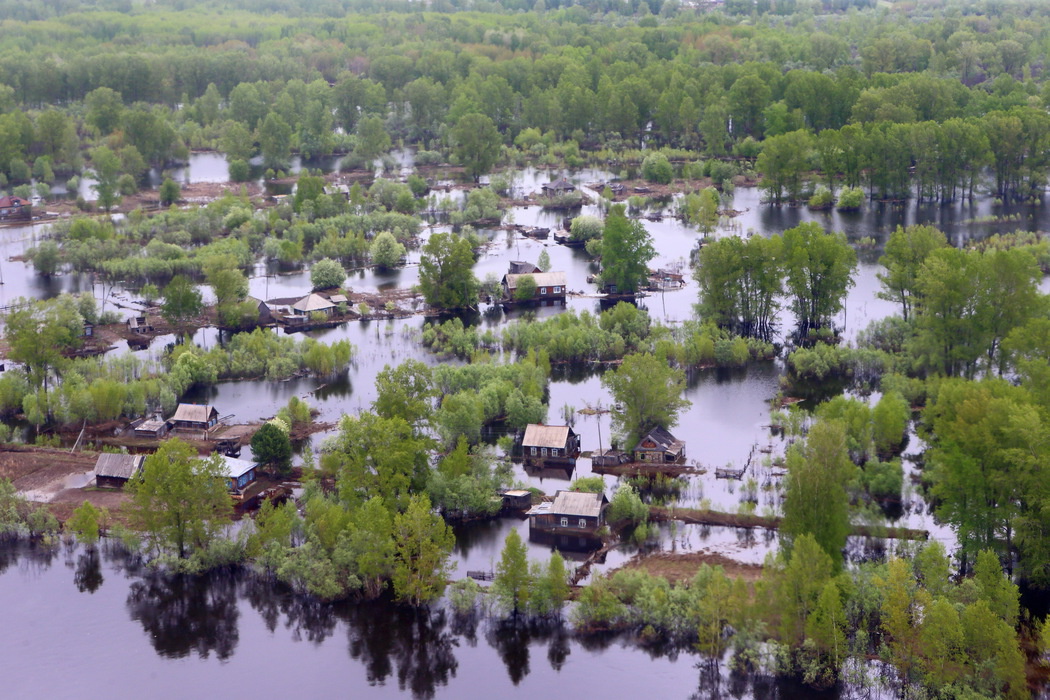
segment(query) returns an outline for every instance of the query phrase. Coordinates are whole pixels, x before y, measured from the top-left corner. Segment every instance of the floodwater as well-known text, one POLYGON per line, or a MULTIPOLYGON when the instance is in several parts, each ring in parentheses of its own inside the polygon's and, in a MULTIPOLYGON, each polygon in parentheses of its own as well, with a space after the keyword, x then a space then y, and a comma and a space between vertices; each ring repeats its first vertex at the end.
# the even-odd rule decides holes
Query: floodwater
MULTIPOLYGON (((149 683, 162 696, 257 687, 261 677, 273 694, 317 694, 333 687, 352 688, 355 695, 478 696, 602 694, 616 698, 656 691, 662 697, 686 697, 699 691, 695 657, 652 656, 619 641, 581 643, 561 635, 509 636, 485 624, 473 632, 436 613, 424 616, 385 606, 317 606, 249 578, 226 575, 179 581, 147 580, 115 555, 92 563, 83 551, 47 557, 14 545, 0 545, 0 599, 27 601, 8 614, 0 634, 0 659, 27 659, 14 668, 35 668, 31 662, 59 651, 64 672, 15 676, 12 696, 83 697, 85 677, 98 689, 131 679, 149 683), (278 658, 283 662, 273 670, 262 660, 278 658)), ((687 479, 678 503, 734 511, 753 503, 757 514, 777 512, 781 497, 768 463, 787 447, 770 429, 770 400, 778 394, 784 365, 778 361, 738 369, 689 372, 685 408, 674 432, 687 443, 687 458, 705 472, 687 479), (714 468, 748 464, 743 481, 715 479, 714 468)), ((871 237, 858 251, 859 267, 838 324, 848 341, 869 323, 896 312, 894 305, 877 297, 881 248, 895 226, 929 222, 940 226, 955 244, 996 232, 1050 229, 1045 206, 1000 206, 985 197, 973 205, 871 205, 861 213, 812 212, 804 208, 762 206, 758 190, 740 188, 731 206, 742 213, 711 235, 771 235, 811 219, 845 233, 854 244, 871 237), (988 218, 1016 214, 1021 220, 991 222, 988 218)), ((307 399, 327 422, 368 408, 375 397, 374 378, 385 367, 413 358, 432 365, 445 361, 421 347, 422 317, 350 323, 309 333, 324 342, 347 338, 359 349, 350 370, 335 379, 229 382, 194 391, 186 400, 209 402, 238 422, 269 418, 294 395, 307 399)), ((500 230, 482 232, 488 242, 474 270, 479 278, 504 274, 511 260, 535 261, 545 249, 554 269, 566 272, 572 292, 567 307, 597 313, 601 305, 586 277, 596 270, 584 252, 500 230)), ((0 228, 0 306, 20 296, 48 298, 67 291, 92 291, 98 299, 110 291, 129 314, 136 298, 135 290, 105 288, 89 275, 64 275, 41 281, 27 265, 14 260, 43 235, 44 226, 0 228)), ((555 370, 550 387, 548 422, 562 422, 563 407, 570 408, 585 451, 608 447, 613 438, 610 414, 584 415, 579 411, 613 404, 598 372, 555 370)), ((772 532, 660 524, 650 549, 717 552, 745 562, 759 563, 778 545, 772 532)), ((492 571, 511 528, 528 541, 527 520, 506 518, 457 526, 454 579, 471 570, 492 571)), ((701 235, 667 215, 660 221, 644 221, 659 254, 652 266, 687 265, 701 235)), ((638 303, 664 324, 674 325, 691 318, 698 291, 689 276, 684 289, 645 296, 638 303)), ((251 295, 266 299, 298 296, 310 290, 308 271, 274 275, 259 264, 250 282, 251 295)), ((412 285, 418 281, 419 248, 414 249, 404 269, 381 273, 367 269, 351 270, 346 284, 368 292, 412 285)), ((899 525, 926 529, 951 548, 952 532, 934 523, 929 508, 906 479, 899 525)), ((529 471, 515 464, 516 480, 551 493, 592 472, 586 457, 571 472, 529 471)), ((223 177, 225 161, 214 154, 195 154, 181 177, 197 182, 223 177)), ((551 212, 534 205, 511 210, 513 223, 558 228, 565 212, 551 212)), ((524 195, 560 174, 526 169, 514 177, 515 195, 524 195)), ((880 557, 891 543, 850 539, 850 558, 880 557)), ((485 307, 475 321, 496 331, 521 314, 485 307)), ((638 551, 625 544, 609 552, 593 569, 600 572, 619 567, 638 551)), ((793 696, 788 688, 753 689, 720 689, 739 697, 793 696)), ((529 542, 529 558, 544 562, 552 549, 548 542, 529 542)), ((204 328, 193 340, 209 347, 223 340, 218 331, 204 328)), ((589 171, 572 176, 579 184, 606 180, 608 173, 589 171)), ((156 357, 171 337, 138 352, 156 357)), ((922 443, 912 434, 906 457, 920 454, 922 443)), ((790 333, 791 316, 785 312, 780 333, 790 333)), ((423 230, 421 239, 447 228, 434 226, 423 230)), ((563 311, 555 307, 536 310, 541 317, 563 311)), ((915 470, 913 460, 905 459, 906 478, 915 470)), ((571 566, 585 555, 566 553, 571 566)), ((316 451, 327 435, 313 436, 316 451)), ((609 494, 617 479, 605 477, 609 494)))
POLYGON ((367 698, 413 697, 418 698, 650 697, 673 698, 793 698, 816 697, 790 685, 703 673, 695 666, 699 658, 689 651, 641 649, 621 637, 575 638, 562 625, 526 630, 476 618, 463 619, 442 608, 418 611, 385 604, 321 604, 242 571, 222 571, 199 577, 160 577, 106 544, 96 551, 63 544, 51 550, 8 541, 0 543, 0 600, 18 602, 6 605, 0 633, 0 658, 5 659, 4 696, 11 698, 69 698, 121 696, 120 688, 153 698, 239 696, 248 693, 262 697, 328 697, 338 693, 367 698))

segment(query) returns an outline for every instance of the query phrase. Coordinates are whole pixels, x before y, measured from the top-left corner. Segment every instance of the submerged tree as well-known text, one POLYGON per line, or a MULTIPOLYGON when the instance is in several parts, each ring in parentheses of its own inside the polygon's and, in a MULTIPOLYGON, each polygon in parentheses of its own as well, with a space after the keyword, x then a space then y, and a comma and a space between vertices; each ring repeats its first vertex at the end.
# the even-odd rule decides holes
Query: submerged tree
POLYGON ((621 204, 612 207, 606 220, 602 240, 602 282, 607 286, 614 286, 618 293, 633 294, 648 281, 648 263, 656 254, 651 237, 641 222, 629 220, 626 216, 624 208, 621 204))
POLYGON ((515 617, 527 607, 533 582, 530 575, 527 548, 517 531, 512 529, 506 538, 500 561, 497 565, 492 587, 492 591, 497 601, 515 617))
POLYGON ((477 305, 480 285, 473 273, 474 255, 470 243, 466 238, 450 233, 434 233, 423 247, 420 269, 420 287, 426 302, 430 305, 449 310, 473 307, 477 305))
POLYGON ((405 512, 395 515, 393 527, 394 551, 392 578, 396 599, 414 605, 424 605, 441 596, 444 591, 449 573, 454 566, 449 560, 455 541, 455 536, 440 516, 432 512, 429 499, 425 495, 412 497, 405 512))
POLYGON ((804 334, 810 330, 825 328, 843 307, 848 289, 854 285, 853 275, 857 262, 856 254, 842 233, 827 233, 819 224, 810 222, 802 224, 783 233, 783 257, 788 289, 792 296, 792 305, 800 331, 804 334))

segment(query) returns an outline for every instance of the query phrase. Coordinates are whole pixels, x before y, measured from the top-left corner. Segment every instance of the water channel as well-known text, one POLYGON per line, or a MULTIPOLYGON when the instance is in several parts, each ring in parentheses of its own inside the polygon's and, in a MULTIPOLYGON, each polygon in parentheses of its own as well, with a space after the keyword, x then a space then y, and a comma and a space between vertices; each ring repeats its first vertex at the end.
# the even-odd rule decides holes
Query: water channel
MULTIPOLYGON (((25 674, 34 659, 62 658, 62 673, 16 675, 13 696, 69 697, 94 694, 83 690, 150 683, 151 695, 183 697, 192 692, 212 695, 263 686, 266 696, 316 694, 336 688, 352 689, 353 695, 384 696, 404 692, 452 697, 593 693, 619 698, 656 691, 663 697, 688 697, 699 685, 694 655, 655 655, 617 641, 580 643, 558 632, 508 640, 485 624, 477 630, 458 629, 449 617, 435 613, 422 617, 390 607, 312 606, 273 586, 228 573, 178 582, 155 580, 114 553, 92 558, 81 550, 49 554, 19 545, 0 545, 0 600, 26 602, 7 607, 0 637, 0 657, 25 674)), ((956 244, 996 232, 1050 229, 1046 206, 998 206, 989 199, 951 205, 871 205, 855 215, 763 206, 757 189, 739 188, 730 207, 742 212, 713 235, 771 235, 810 219, 845 233, 853 243, 870 236, 875 241, 859 250, 860 264, 839 323, 848 341, 870 322, 896 312, 893 304, 877 298, 880 249, 897 224, 934 223, 956 244), (1008 223, 971 223, 1002 215, 1020 215, 1008 223)), ((741 483, 714 478, 714 466, 742 465, 756 446, 780 454, 786 446, 769 432, 770 400, 779 392, 783 363, 776 361, 734 371, 714 370, 690 373, 686 396, 691 402, 674 432, 687 443, 687 456, 708 471, 691 478, 680 502, 735 512, 743 497, 741 483)), ((310 334, 326 342, 346 337, 359 349, 352 368, 340 379, 230 382, 194 392, 187 400, 208 401, 238 422, 269 418, 293 395, 307 397, 325 422, 367 408, 374 398, 374 377, 383 367, 414 358, 433 365, 442 360, 420 346, 421 316, 388 321, 356 322, 310 334)), ((482 231, 489 241, 475 269, 478 278, 505 273, 510 260, 534 260, 546 249, 554 269, 566 272, 573 295, 567 307, 596 313, 601 309, 586 276, 595 270, 584 252, 502 230, 482 231)), ((0 307, 21 296, 48 298, 63 292, 91 291, 101 298, 103 287, 89 275, 68 274, 42 281, 18 257, 45 232, 42 226, 0 229, 0 307)), ((609 415, 582 416, 578 410, 612 403, 598 373, 556 371, 551 383, 548 420, 558 423, 564 405, 576 410, 575 428, 586 451, 610 444, 609 415)), ((771 534, 681 525, 661 527, 656 547, 678 551, 710 551, 757 564, 777 545, 771 534)), ((526 520, 502 519, 457 528, 456 578, 473 569, 492 570, 510 528, 529 540, 526 520)), ((700 234, 667 215, 660 221, 644 221, 659 254, 652 267, 688 263, 700 234)), ((697 288, 689 277, 684 289, 651 295, 638 301, 658 320, 671 326, 692 317, 697 288)), ((297 296, 309 290, 308 271, 275 276, 259 264, 250 282, 252 295, 264 299, 297 296)), ((366 269, 351 271, 347 284, 360 291, 412 286, 418 279, 418 248, 405 268, 385 274, 366 269)), ((907 479, 900 525, 926 529, 952 547, 953 533, 936 522, 907 479)), ((514 469, 518 480, 550 493, 591 472, 589 460, 581 459, 574 473, 560 476, 514 469)), ((530 205, 510 211, 514 223, 557 228, 563 215, 530 205)), ((182 177, 219 178, 214 154, 194 154, 182 177)), ((789 688, 745 685, 723 691, 738 697, 791 697, 789 688)), ((558 174, 528 169, 515 175, 514 186, 527 193, 558 174)), ((497 330, 521 313, 483 307, 478 322, 497 330)), ((629 546, 611 552, 597 570, 616 568, 636 552, 629 546)), ((570 175, 580 184, 607 179, 610 173, 587 171, 570 175)), ((193 340, 209 346, 223 340, 215 329, 202 329, 193 340)), ((870 557, 872 543, 850 541, 851 557, 870 557)), ((758 510, 776 507, 775 491, 761 491, 758 510)), ((531 543, 530 557, 546 561, 549 547, 531 543)), ((160 338, 141 353, 159 357, 166 341, 160 338)), ((750 478, 765 484, 771 477, 757 464, 750 478)), ((117 299, 136 300, 134 290, 115 290, 117 299)), ((921 453, 921 443, 912 435, 907 454, 921 453)), ((544 308, 537 315, 559 313, 561 308, 544 308)), ((605 477, 609 493, 616 479, 605 477)), ((313 438, 317 449, 326 435, 313 438)))

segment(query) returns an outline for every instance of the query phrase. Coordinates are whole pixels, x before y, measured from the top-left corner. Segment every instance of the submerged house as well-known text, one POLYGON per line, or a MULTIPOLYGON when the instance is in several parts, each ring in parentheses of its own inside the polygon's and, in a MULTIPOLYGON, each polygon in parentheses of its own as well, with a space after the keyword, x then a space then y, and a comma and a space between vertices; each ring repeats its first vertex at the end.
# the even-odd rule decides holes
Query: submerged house
POLYGON ((30 200, 16 195, 0 196, 0 220, 15 219, 27 219, 31 218, 32 205, 30 200))
POLYGON ((592 536, 604 525, 604 515, 609 503, 604 494, 558 490, 552 502, 542 503, 529 510, 530 529, 558 534, 592 536))
POLYGON ((294 303, 291 307, 293 314, 301 316, 309 316, 315 312, 319 312, 329 316, 334 313, 336 306, 332 301, 316 293, 312 293, 294 303))
POLYGON ((94 470, 96 486, 102 488, 123 488, 127 482, 141 470, 145 457, 140 455, 105 453, 98 456, 94 470))
POLYGON ((565 178, 561 178, 552 182, 542 185, 542 193, 547 196, 556 196, 576 192, 576 187, 565 178))
POLYGON ((124 321, 129 332, 140 333, 155 331, 153 325, 148 321, 148 317, 144 315, 142 316, 134 316, 124 321))
POLYGON ((523 453, 523 460, 526 465, 574 465, 576 459, 580 453, 580 437, 568 426, 551 426, 539 424, 529 424, 526 428, 522 443, 523 453))
POLYGON ((224 477, 227 483, 227 487, 231 494, 238 498, 243 497, 245 489, 256 480, 256 465, 249 461, 227 456, 223 456, 224 477))
POLYGON ((206 431, 218 425, 219 415, 217 409, 210 405, 191 404, 181 403, 170 421, 175 431, 206 431))
POLYGON ((163 438, 167 433, 170 426, 168 421, 163 420, 158 417, 154 417, 143 421, 133 428, 133 432, 135 437, 151 438, 156 439, 163 438))
POLYGON ((634 450, 635 461, 641 462, 674 464, 683 461, 685 456, 685 443, 679 440, 666 430, 660 427, 655 427, 642 437, 634 450))
POLYGON ((543 301, 548 300, 565 301, 567 292, 566 285, 566 276, 564 272, 516 274, 509 273, 504 276, 501 282, 503 289, 504 302, 543 301), (531 278, 535 284, 535 288, 530 299, 519 299, 517 295, 518 288, 524 278, 531 278))
POLYGON ((249 296, 245 299, 255 307, 257 313, 256 322, 260 325, 272 325, 275 321, 272 311, 266 302, 257 298, 249 296))

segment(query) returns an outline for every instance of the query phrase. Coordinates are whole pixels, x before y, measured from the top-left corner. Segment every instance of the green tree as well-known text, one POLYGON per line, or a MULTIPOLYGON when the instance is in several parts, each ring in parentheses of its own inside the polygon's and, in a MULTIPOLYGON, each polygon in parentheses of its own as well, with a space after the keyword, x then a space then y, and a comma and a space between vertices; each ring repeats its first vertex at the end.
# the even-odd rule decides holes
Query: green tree
POLYGON ((761 186, 767 190, 774 204, 780 204, 786 199, 794 202, 800 198, 802 190, 802 176, 809 168, 809 156, 813 146, 812 138, 807 130, 799 130, 766 139, 755 166, 763 176, 761 186))
POLYGON ((480 176, 489 171, 500 156, 501 137, 492 119, 482 114, 471 113, 463 116, 451 130, 450 135, 453 145, 453 153, 476 183, 480 181, 480 176))
POLYGON ((312 285, 314 290, 331 289, 340 287, 346 279, 346 272, 341 263, 336 260, 325 258, 316 262, 311 268, 310 276, 312 285))
POLYGON ((391 139, 384 126, 382 119, 376 116, 365 116, 358 121, 356 132, 357 139, 355 149, 355 155, 363 161, 366 166, 370 167, 375 158, 381 155, 390 149, 391 139))
POLYGON ((355 553, 355 564, 358 576, 361 578, 366 597, 377 598, 382 592, 385 582, 391 578, 394 570, 395 545, 393 537, 394 519, 381 497, 376 496, 369 499, 354 511, 351 522, 352 526, 350 541, 351 550, 355 553))
POLYGON ((527 554, 527 547, 516 530, 512 529, 506 538, 500 561, 497 565, 492 587, 493 596, 503 608, 508 609, 515 618, 526 609, 534 582, 530 575, 527 554))
POLYGON ((480 284, 473 273, 474 256, 470 243, 466 238, 450 233, 432 233, 432 235, 423 247, 420 265, 420 287, 425 300, 429 305, 444 309, 457 309, 477 306, 480 284))
POLYGON ((602 382, 609 390, 617 406, 613 411, 613 418, 618 430, 627 438, 626 444, 633 445, 643 435, 654 427, 669 429, 676 425, 679 412, 690 405, 689 401, 681 396, 685 387, 684 373, 669 366, 667 362, 648 353, 627 355, 618 368, 603 375, 602 382))
POLYGON ((260 464, 269 466, 282 476, 290 472, 292 452, 292 445, 287 433, 271 421, 263 424, 257 432, 251 438, 251 448, 253 457, 260 464))
POLYGON ((666 155, 659 153, 654 153, 645 157, 642 164, 642 174, 643 178, 650 182, 661 184, 670 184, 674 176, 673 168, 666 155))
POLYGON ((548 272, 551 267, 551 262, 550 257, 547 250, 542 250, 538 258, 537 267, 543 272, 548 272))
POLYGON ((117 188, 117 181, 120 175, 121 164, 117 155, 106 146, 99 146, 91 151, 91 159, 97 182, 93 187, 96 192, 99 206, 108 211, 120 201, 117 188))
POLYGON ((527 274, 518 278, 517 285, 514 291, 514 300, 520 302, 526 302, 531 300, 535 297, 537 289, 537 284, 533 276, 527 274))
POLYGON ((254 152, 255 146, 252 134, 242 122, 230 120, 224 123, 222 135, 219 139, 219 148, 224 153, 231 164, 235 161, 244 161, 246 165, 254 152))
POLYGON ((203 303, 201 293, 189 279, 177 274, 162 291, 161 315, 170 323, 177 326, 183 325, 187 320, 200 314, 203 307, 203 303))
POLYGON ((559 615, 571 592, 564 560, 560 553, 555 550, 551 555, 545 571, 538 570, 530 573, 534 583, 530 591, 529 600, 530 614, 541 617, 549 617, 559 615))
POLYGON ((107 87, 100 87, 88 92, 84 99, 86 110, 85 121, 97 129, 102 136, 110 135, 121 123, 124 106, 121 94, 107 87))
POLYGON ((197 459, 196 449, 176 438, 162 443, 155 453, 147 457, 139 474, 129 482, 127 489, 131 496, 128 513, 133 523, 143 531, 155 551, 164 552, 169 551, 182 558, 207 547, 228 522, 232 509, 221 455, 215 454, 206 459, 197 459))
POLYGON ((792 296, 792 305, 801 333, 825 327, 843 307, 848 290, 854 285, 853 274, 857 264, 857 255, 843 233, 826 233, 818 223, 803 223, 783 233, 783 256, 788 289, 792 296))
POLYGON ((259 129, 258 138, 265 166, 273 168, 280 167, 286 163, 290 155, 292 130, 285 120, 273 112, 269 112, 259 129))
POLYGON ((31 384, 36 387, 42 386, 46 397, 50 373, 59 371, 65 362, 64 353, 79 347, 82 342, 84 320, 75 306, 66 295, 44 302, 16 299, 5 321, 5 338, 9 347, 7 358, 25 365, 31 384))
POLYGON ((756 236, 745 239, 735 236, 713 240, 701 248, 699 264, 693 273, 700 286, 700 304, 698 309, 702 320, 712 322, 742 335, 769 340, 774 336, 783 286, 783 240, 778 236, 767 238, 756 236))
POLYGON ((178 183, 170 178, 166 178, 159 189, 159 198, 162 206, 170 206, 179 200, 181 196, 181 189, 178 183))
POLYGON ((432 512, 429 499, 423 495, 412 497, 405 512, 395 515, 393 525, 394 551, 392 580, 396 599, 417 606, 424 605, 441 596, 447 584, 447 578, 454 566, 449 559, 455 543, 455 536, 439 515, 432 512))
POLYGON ((898 226, 890 236, 885 248, 885 252, 879 262, 887 271, 877 275, 885 290, 878 292, 878 297, 900 303, 903 318, 908 321, 917 291, 917 280, 920 269, 926 259, 932 251, 948 246, 944 234, 933 226, 914 225, 906 228, 898 226))
POLYGON ((855 475, 856 469, 849 458, 844 427, 839 421, 820 421, 812 427, 804 446, 790 449, 787 459, 788 474, 781 533, 788 546, 796 539, 807 534, 812 536, 831 559, 836 571, 841 567, 843 550, 849 530, 849 497, 846 486, 855 475))
POLYGON ((405 246, 396 239, 390 231, 382 231, 376 235, 370 248, 370 257, 373 263, 379 267, 386 269, 393 268, 401 264, 406 252, 405 246))
POLYGON ((75 509, 65 526, 69 530, 75 534, 79 542, 90 546, 95 544, 99 539, 101 527, 104 517, 104 511, 96 507, 89 501, 85 500, 82 504, 75 509))
POLYGON ((656 254, 651 237, 642 223, 628 219, 622 203, 612 207, 606 220, 602 240, 602 281, 607 286, 613 286, 619 294, 633 294, 648 281, 648 263, 656 254))

